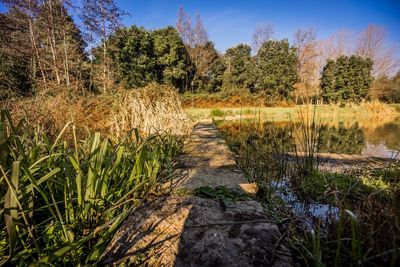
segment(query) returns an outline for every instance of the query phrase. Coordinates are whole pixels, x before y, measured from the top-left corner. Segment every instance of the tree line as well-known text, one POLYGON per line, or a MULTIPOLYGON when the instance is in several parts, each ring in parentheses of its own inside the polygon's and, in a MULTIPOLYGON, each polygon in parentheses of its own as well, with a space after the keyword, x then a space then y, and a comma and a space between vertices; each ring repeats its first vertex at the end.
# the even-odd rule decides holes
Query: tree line
POLYGON ((299 103, 322 101, 327 102, 360 101, 367 98, 377 98, 389 102, 400 101, 400 73, 395 73, 399 66, 396 50, 386 45, 384 28, 371 24, 357 36, 357 41, 349 42, 349 36, 355 36, 342 31, 326 40, 317 40, 315 29, 301 29, 296 32, 291 43, 288 39, 278 40, 274 38, 274 27, 270 24, 257 24, 251 46, 243 43, 220 53, 209 38, 200 16, 196 14, 194 22, 181 6, 178 11, 176 26, 153 30, 135 26, 128 27, 122 26, 121 19, 126 14, 111 0, 82 0, 78 2, 67 0, 1 0, 8 8, 8 12, 0 15, 0 100, 14 96, 65 91, 73 93, 91 91, 98 92, 111 92, 117 88, 129 89, 142 87, 149 83, 156 82, 173 86, 182 93, 256 94, 264 97, 266 102, 289 100, 299 103))

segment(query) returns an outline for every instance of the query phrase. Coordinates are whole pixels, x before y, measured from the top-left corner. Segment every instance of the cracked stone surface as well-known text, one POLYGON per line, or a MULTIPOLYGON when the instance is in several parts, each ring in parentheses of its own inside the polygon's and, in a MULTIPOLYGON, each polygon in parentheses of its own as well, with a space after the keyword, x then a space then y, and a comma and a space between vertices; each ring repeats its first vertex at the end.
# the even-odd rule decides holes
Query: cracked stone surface
MULTIPOLYGON (((277 225, 269 219, 260 203, 254 200, 237 201, 227 204, 216 199, 206 199, 190 195, 179 196, 175 195, 156 199, 138 208, 127 220, 117 233, 103 255, 103 265, 118 265, 123 264, 149 266, 292 266, 290 250, 285 246, 286 240, 280 233, 277 225)), ((190 137, 185 141, 184 154, 180 156, 181 170, 185 177, 179 179, 177 188, 191 190, 205 186, 215 187, 223 186, 232 190, 250 193, 254 193, 256 189, 253 185, 249 184, 243 174, 237 166, 232 153, 211 122, 204 122, 196 125, 190 137)))

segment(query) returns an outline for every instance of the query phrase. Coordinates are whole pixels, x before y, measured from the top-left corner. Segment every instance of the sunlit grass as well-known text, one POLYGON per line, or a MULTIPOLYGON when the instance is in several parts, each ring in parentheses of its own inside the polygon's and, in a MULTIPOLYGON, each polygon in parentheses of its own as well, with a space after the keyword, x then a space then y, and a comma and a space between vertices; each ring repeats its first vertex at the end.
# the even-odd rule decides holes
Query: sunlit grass
MULTIPOLYGON (((394 116, 400 116, 400 110, 394 105, 377 104, 349 105, 351 104, 345 106, 333 105, 314 105, 317 113, 320 114, 322 120, 325 118, 333 118, 347 120, 355 117, 362 118, 380 115, 385 116, 389 115, 394 116)), ((246 116, 252 116, 250 115, 260 116, 264 119, 270 121, 289 121, 298 118, 298 112, 308 106, 300 105, 292 107, 254 107, 244 106, 240 108, 234 107, 236 108, 219 107, 218 109, 224 112, 225 116, 235 116, 239 115, 246 116)), ((188 107, 183 110, 193 119, 208 119, 213 117, 212 112, 213 108, 204 108, 188 107)))
POLYGON ((181 142, 174 137, 162 134, 154 134, 142 139, 136 129, 116 142, 95 133, 82 140, 77 139, 74 125, 67 124, 53 141, 39 128, 30 126, 23 121, 13 125, 8 112, 2 112, 0 124, 0 182, 2 186, 0 190, 0 264, 25 265, 32 263, 43 264, 68 265, 93 264, 99 261, 104 250, 116 231, 124 220, 142 201, 150 196, 162 193, 160 185, 171 177, 173 166, 173 157, 180 151, 181 142), (65 139, 66 135, 72 135, 72 138, 65 139))

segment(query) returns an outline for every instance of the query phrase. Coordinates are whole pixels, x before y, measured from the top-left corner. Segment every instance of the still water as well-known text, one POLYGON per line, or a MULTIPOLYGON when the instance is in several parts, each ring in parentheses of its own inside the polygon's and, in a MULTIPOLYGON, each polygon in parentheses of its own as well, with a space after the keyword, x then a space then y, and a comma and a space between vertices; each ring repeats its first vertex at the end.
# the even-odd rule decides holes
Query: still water
MULTIPOLYGON (((318 122, 314 129, 317 129, 316 140, 318 140, 318 149, 319 153, 337 154, 344 155, 356 155, 366 157, 375 157, 385 159, 400 159, 400 118, 393 118, 382 117, 378 118, 371 118, 367 120, 345 120, 341 121, 332 119, 318 122)), ((257 154, 257 150, 264 151, 263 144, 279 143, 280 149, 286 152, 297 151, 301 151, 301 142, 304 142, 304 135, 311 135, 311 131, 305 132, 304 124, 299 121, 264 121, 262 122, 255 120, 225 121, 220 121, 216 122, 217 126, 225 138, 233 151, 237 152, 241 147, 250 145, 254 151, 251 154, 257 154), (257 145, 253 146, 250 144, 255 140, 257 145)), ((275 187, 274 193, 282 199, 289 208, 304 222, 307 227, 311 227, 315 218, 321 219, 324 221, 337 220, 339 215, 339 207, 316 202, 304 201, 292 191, 287 180, 276 180, 272 179, 270 186, 275 187)), ((258 157, 254 157, 255 162, 258 157)))
MULTIPOLYGON (((367 157, 388 158, 400 158, 399 152, 400 148, 400 118, 387 117, 379 117, 361 121, 353 120, 327 120, 318 122, 318 142, 319 146, 318 151, 321 153, 329 153, 351 155, 359 155, 367 157)), ((241 121, 221 121, 217 122, 219 128, 229 132, 233 131, 239 134, 248 134, 248 132, 253 131, 264 133, 272 130, 279 133, 280 137, 291 134, 291 137, 287 136, 288 147, 290 142, 296 142, 294 136, 298 133, 302 134, 302 130, 299 122, 279 121, 273 121, 257 122, 253 120, 243 120, 241 121)), ((296 148, 301 150, 301 147, 296 148)))

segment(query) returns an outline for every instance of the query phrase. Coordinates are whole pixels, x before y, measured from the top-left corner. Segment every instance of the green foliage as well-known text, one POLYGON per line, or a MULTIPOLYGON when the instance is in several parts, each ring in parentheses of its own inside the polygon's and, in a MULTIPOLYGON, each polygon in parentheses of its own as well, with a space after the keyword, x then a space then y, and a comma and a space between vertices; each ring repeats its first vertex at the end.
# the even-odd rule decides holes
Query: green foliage
POLYGON ((152 82, 157 82, 173 86, 183 92, 189 82, 191 68, 192 68, 187 51, 180 37, 174 28, 169 27, 152 32, 140 27, 133 26, 129 28, 122 28, 109 38, 109 43, 110 49, 109 53, 112 60, 112 64, 117 71, 116 82, 121 83, 127 88, 136 88, 144 86, 152 82))
POLYGON ((215 48, 213 42, 208 42, 204 45, 198 45, 189 49, 190 56, 195 68, 193 75, 192 89, 197 92, 219 92, 222 84, 223 78, 223 74, 226 67, 221 56, 215 48))
POLYGON ((373 63, 370 59, 365 59, 358 56, 352 56, 350 57, 342 56, 334 61, 329 59, 323 70, 321 80, 321 95, 324 101, 329 102, 340 102, 344 101, 359 102, 366 98, 369 92, 372 82, 371 72, 373 63))
POLYGON ((228 49, 225 54, 227 68, 224 75, 224 90, 232 90, 236 88, 248 91, 250 91, 252 85, 252 81, 250 78, 252 77, 251 73, 253 70, 253 63, 251 57, 251 47, 246 44, 239 44, 238 46, 228 49))
POLYGON ((156 81, 157 76, 155 71, 156 61, 154 53, 154 47, 152 35, 142 27, 140 28, 133 26, 128 29, 125 28, 120 30, 113 36, 109 39, 111 44, 116 43, 116 49, 109 53, 116 53, 110 57, 117 59, 116 60, 117 68, 119 72, 119 78, 127 88, 136 88, 144 86, 153 81, 156 81))
POLYGON ((287 39, 279 41, 269 41, 265 42, 258 52, 256 59, 257 61, 255 69, 255 86, 254 91, 258 92, 262 92, 266 95, 267 101, 270 101, 280 99, 286 99, 290 98, 290 94, 294 90, 293 85, 298 81, 296 48, 290 46, 287 39))
POLYGON ((251 198, 247 195, 247 194, 226 188, 227 187, 219 186, 214 188, 207 186, 203 186, 205 187, 200 187, 195 189, 193 193, 196 196, 204 198, 215 199, 223 201, 238 201, 247 200, 251 198))
POLYGON ((157 80, 165 84, 175 86, 173 87, 179 88, 180 92, 183 92, 187 83, 189 78, 188 73, 191 67, 190 59, 187 51, 176 29, 171 26, 163 29, 155 30, 152 34, 154 42, 154 55, 156 59, 156 64, 157 80))
POLYGON ((0 100, 4 99, 17 94, 24 94, 29 93, 32 89, 33 81, 31 75, 31 67, 30 63, 32 57, 29 53, 30 47, 27 28, 23 26, 23 21, 26 17, 24 14, 14 9, 7 14, 0 14, 0 100), (14 18, 19 16, 19 21, 14 18))
POLYGON ((38 129, 25 125, 22 120, 18 125, 13 125, 7 112, 3 112, 0 122, 0 143, 2 150, 0 161, 0 201, 1 213, 0 226, 0 264, 27 265, 31 263, 42 265, 69 265, 94 264, 99 261, 103 251, 125 218, 151 193, 162 192, 159 185, 172 174, 172 157, 179 152, 181 146, 175 137, 160 135, 152 135, 145 139, 141 138, 138 131, 134 131, 128 136, 115 143, 97 133, 83 140, 77 140, 74 126, 66 125, 54 142, 38 129), (66 132, 72 132, 72 144, 65 140, 66 132))
POLYGON ((212 110, 211 109, 210 115, 213 117, 221 117, 225 116, 225 112, 222 110, 217 108, 212 110))

